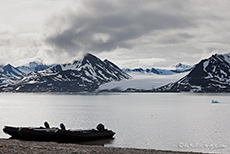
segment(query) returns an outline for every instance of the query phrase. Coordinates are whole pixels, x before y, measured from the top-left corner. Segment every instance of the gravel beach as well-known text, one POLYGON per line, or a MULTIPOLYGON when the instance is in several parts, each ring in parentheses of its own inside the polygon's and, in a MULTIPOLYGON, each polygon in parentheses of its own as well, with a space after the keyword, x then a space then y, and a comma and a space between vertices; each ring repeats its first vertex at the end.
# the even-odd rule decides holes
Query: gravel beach
POLYGON ((197 154, 194 152, 179 152, 155 150, 142 149, 126 148, 105 147, 101 146, 93 146, 89 145, 71 144, 62 143, 50 142, 43 142, 29 141, 25 141, 9 139, 0 139, 0 154, 54 154, 52 153, 59 154, 197 154))

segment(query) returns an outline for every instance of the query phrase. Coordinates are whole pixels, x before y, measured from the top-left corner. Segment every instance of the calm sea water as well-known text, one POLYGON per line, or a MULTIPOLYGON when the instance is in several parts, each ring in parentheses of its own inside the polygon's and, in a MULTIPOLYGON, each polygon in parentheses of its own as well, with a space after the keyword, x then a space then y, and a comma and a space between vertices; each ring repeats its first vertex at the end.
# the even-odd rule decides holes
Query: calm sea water
MULTIPOLYGON (((212 152, 230 153, 230 94, 202 94, 180 93, 133 93, 91 94, 86 94, 82 95, 76 94, 36 94, 18 93, 14 94, 10 93, 0 93, 0 127, 3 129, 4 125, 21 126, 39 126, 43 125, 44 121, 48 121, 52 126, 58 126, 62 122, 70 129, 84 129, 95 128, 98 123, 103 123, 106 128, 116 131, 115 139, 99 142, 105 146, 157 149, 187 151, 212 152), (218 104, 211 104, 212 98, 221 102, 218 104)), ((9 137, 0 130, 0 138, 7 138, 9 137)), ((93 144, 100 144, 94 142, 93 144)))

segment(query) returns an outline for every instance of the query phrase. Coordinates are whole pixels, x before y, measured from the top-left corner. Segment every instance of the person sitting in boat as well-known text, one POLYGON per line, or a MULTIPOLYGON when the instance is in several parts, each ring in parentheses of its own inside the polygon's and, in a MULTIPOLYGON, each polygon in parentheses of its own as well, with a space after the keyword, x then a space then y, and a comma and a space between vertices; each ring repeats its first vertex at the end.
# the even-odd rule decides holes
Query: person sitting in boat
POLYGON ((61 130, 66 130, 66 128, 64 124, 62 122, 60 125, 61 130))
POLYGON ((105 129, 104 125, 100 123, 100 125, 99 123, 97 127, 96 127, 98 131, 104 131, 105 129))
POLYGON ((47 124, 49 123, 45 121, 44 124, 45 128, 50 128, 49 124, 47 124))

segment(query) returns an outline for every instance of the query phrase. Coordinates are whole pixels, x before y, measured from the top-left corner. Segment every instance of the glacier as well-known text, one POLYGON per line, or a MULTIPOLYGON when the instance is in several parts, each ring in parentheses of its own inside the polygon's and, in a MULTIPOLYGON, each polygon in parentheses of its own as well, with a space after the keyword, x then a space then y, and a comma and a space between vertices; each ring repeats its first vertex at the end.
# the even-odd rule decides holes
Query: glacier
POLYGON ((132 78, 128 80, 117 81, 113 81, 108 83, 106 83, 100 86, 99 87, 96 91, 107 91, 105 90, 111 91, 114 89, 121 91, 125 91, 131 88, 131 89, 142 90, 152 90, 160 87, 169 83, 175 82, 182 77, 188 74, 190 72, 179 73, 171 75, 161 75, 145 73, 133 72, 129 73, 128 74, 133 77, 132 78))

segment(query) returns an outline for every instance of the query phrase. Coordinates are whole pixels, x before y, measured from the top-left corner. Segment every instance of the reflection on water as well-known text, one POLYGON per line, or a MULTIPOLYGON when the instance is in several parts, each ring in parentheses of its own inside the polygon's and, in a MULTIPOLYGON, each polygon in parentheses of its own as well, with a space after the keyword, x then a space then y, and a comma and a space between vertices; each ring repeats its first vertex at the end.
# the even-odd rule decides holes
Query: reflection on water
MULTIPOLYGON (((48 121, 52 127, 57 127, 60 123, 64 123, 67 129, 88 129, 95 128, 99 123, 103 123, 107 129, 111 129, 116 132, 114 140, 88 143, 86 144, 98 144, 108 146, 142 148, 171 150, 192 151, 230 153, 230 133, 229 129, 230 125, 230 98, 230 94, 208 94, 170 93, 143 93, 121 94, 117 93, 109 94, 92 94, 88 95, 66 94, 30 94, 24 93, 18 94, 4 93, 0 93, 0 127, 3 129, 4 125, 19 126, 39 126, 43 125, 44 121, 48 121), (212 98, 221 102, 217 104, 211 103, 212 98)), ((5 138, 9 137, 1 131, 0 136, 5 138)))

